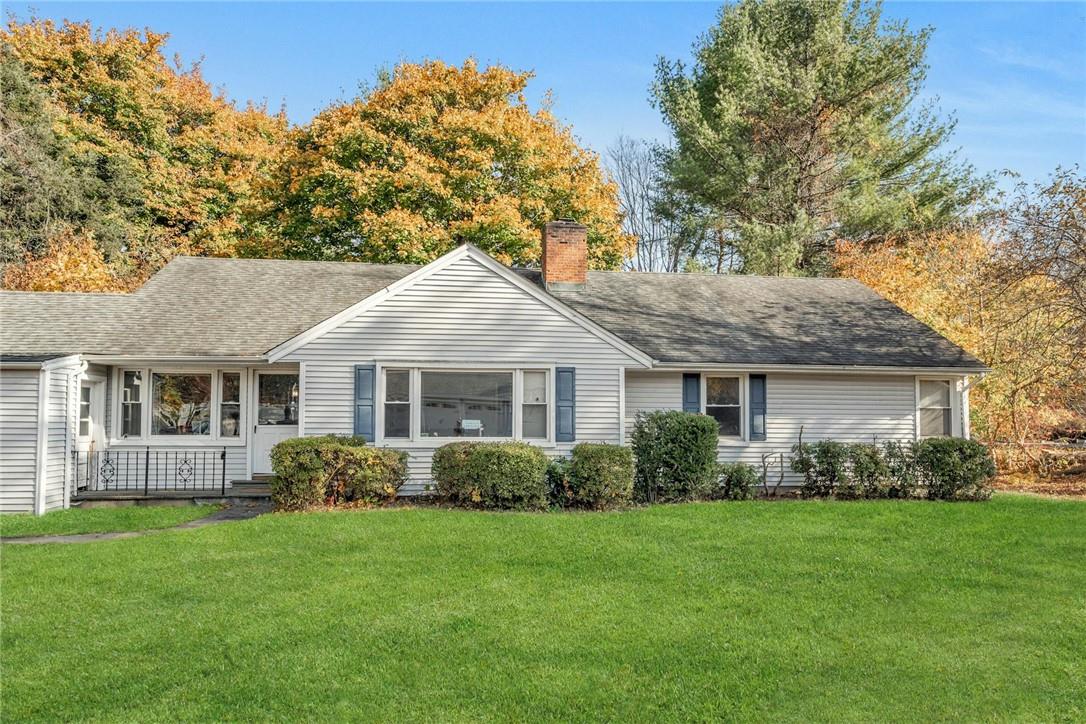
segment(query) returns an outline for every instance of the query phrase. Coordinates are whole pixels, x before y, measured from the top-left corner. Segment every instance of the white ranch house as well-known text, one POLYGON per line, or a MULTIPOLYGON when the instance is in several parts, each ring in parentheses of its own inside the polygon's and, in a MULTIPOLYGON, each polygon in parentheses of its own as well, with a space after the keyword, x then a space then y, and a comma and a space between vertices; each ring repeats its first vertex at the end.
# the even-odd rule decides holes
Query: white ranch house
POLYGON ((375 445, 403 449, 409 453, 410 480, 403 494, 422 494, 430 485, 431 452, 448 441, 468 438, 526 440, 559 457, 581 441, 626 442, 639 410, 682 409, 710 414, 720 423, 719 458, 759 464, 764 453, 788 452, 802 427, 805 439, 910 440, 939 435, 968 436, 969 381, 987 371, 982 363, 856 281, 587 271, 585 228, 562 220, 545 226, 542 270, 509 269, 472 246, 463 246, 426 266, 177 257, 132 295, 0 292, 0 510, 45 512, 102 493, 228 495, 235 485, 271 474, 269 451, 276 442, 292 436, 361 434, 375 445))

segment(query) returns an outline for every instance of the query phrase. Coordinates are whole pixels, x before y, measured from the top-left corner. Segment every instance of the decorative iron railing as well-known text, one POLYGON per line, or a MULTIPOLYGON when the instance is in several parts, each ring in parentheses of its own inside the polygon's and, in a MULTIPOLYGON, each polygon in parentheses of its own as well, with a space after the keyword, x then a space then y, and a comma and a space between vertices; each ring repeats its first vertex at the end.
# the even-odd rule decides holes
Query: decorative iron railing
POLYGON ((76 492, 125 491, 149 493, 155 491, 217 491, 225 495, 226 483, 226 448, 189 450, 179 449, 152 449, 148 447, 142 449, 83 451, 73 451, 74 487, 76 492))

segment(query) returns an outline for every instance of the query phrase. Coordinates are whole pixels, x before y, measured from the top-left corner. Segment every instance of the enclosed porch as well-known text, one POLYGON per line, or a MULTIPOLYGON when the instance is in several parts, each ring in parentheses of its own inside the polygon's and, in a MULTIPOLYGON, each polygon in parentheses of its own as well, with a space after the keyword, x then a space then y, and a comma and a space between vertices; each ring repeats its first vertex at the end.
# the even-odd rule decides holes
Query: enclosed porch
POLYGON ((95 499, 245 497, 239 494, 267 495, 267 477, 271 474, 270 451, 278 441, 301 434, 300 413, 304 391, 299 365, 194 364, 93 360, 80 378, 77 435, 69 460, 71 495, 74 502, 95 499))

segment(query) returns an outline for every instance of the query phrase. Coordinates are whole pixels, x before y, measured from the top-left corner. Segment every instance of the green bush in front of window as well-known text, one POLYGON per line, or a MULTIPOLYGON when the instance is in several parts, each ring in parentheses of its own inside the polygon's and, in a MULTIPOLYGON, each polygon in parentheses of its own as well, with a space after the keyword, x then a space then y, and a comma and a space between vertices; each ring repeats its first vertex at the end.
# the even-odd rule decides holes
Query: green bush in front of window
POLYGON ((720 464, 718 471, 718 485, 713 497, 722 500, 748 500, 753 498, 758 485, 763 483, 761 475, 752 465, 740 462, 729 462, 720 464))
POLYGON ((538 447, 523 442, 455 442, 444 445, 435 451, 432 463, 432 474, 439 495, 452 504, 471 508, 521 510, 542 510, 548 506, 547 458, 538 447))
POLYGON ((406 454, 392 449, 366 447, 363 437, 331 436, 292 438, 274 445, 271 454, 272 467, 275 475, 271 482, 272 498, 278 510, 305 510, 323 506, 356 503, 375 505, 392 500, 407 478, 406 454))
POLYGON ((916 463, 921 484, 926 487, 926 498, 933 500, 988 500, 991 495, 991 482, 995 475, 996 469, 991 453, 986 446, 971 440, 956 438, 931 438, 920 441, 916 447, 916 463))
POLYGON ((634 473, 634 459, 630 448, 618 445, 599 443, 580 443, 573 448, 570 458, 552 461, 548 470, 552 501, 558 506, 598 510, 616 509, 629 505, 632 501, 634 473))
POLYGON ((919 482, 919 472, 917 467, 916 456, 918 443, 912 442, 888 441, 883 445, 882 453, 884 461, 887 467, 887 479, 886 486, 883 492, 885 497, 893 499, 906 499, 915 496, 919 482))
POLYGON ((719 430, 717 421, 708 416, 678 411, 653 411, 638 413, 632 438, 632 444, 635 461, 635 498, 641 502, 676 502, 710 498, 717 485, 718 468, 716 459, 719 430))

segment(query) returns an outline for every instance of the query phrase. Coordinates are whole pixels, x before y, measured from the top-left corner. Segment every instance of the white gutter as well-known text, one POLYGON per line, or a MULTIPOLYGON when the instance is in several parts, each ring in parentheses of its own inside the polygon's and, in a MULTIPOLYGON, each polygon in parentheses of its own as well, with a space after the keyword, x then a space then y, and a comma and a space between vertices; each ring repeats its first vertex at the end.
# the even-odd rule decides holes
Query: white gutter
POLYGON ((265 356, 207 356, 191 355, 187 356, 165 355, 154 356, 142 355, 119 355, 87 354, 82 357, 89 362, 108 364, 134 364, 143 362, 154 363, 165 362, 187 364, 261 364, 269 362, 265 356))

